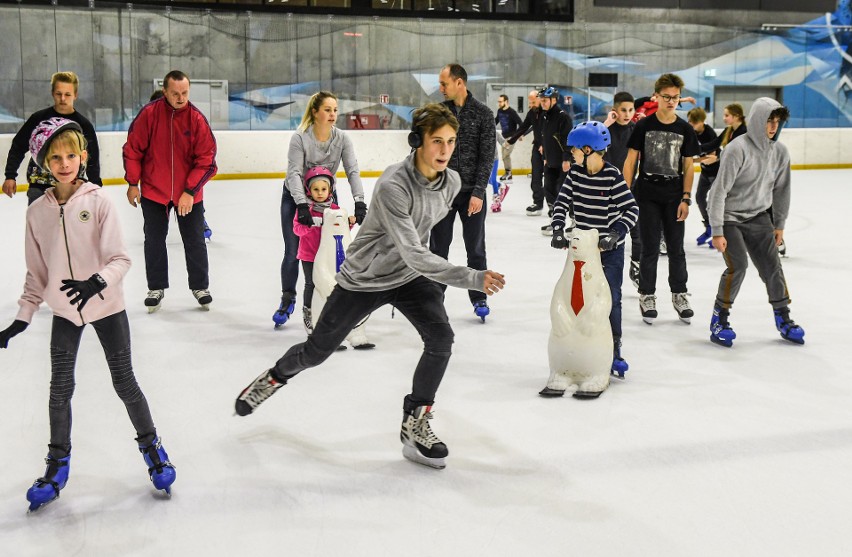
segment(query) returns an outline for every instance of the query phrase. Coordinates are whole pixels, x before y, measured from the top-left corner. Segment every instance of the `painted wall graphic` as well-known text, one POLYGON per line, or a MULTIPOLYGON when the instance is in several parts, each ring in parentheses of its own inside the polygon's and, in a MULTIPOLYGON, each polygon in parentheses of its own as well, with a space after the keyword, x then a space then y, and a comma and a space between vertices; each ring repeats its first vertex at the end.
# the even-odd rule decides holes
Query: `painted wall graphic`
POLYGON ((273 13, 224 13, 186 9, 97 4, 93 9, 40 6, 0 5, 0 49, 4 54, 0 75, 0 133, 14 133, 29 114, 50 104, 49 75, 58 70, 73 70, 81 76, 81 87, 77 107, 101 130, 125 130, 151 94, 152 83, 171 69, 182 69, 194 79, 227 82, 227 116, 216 129, 249 130, 291 130, 297 127, 311 94, 320 89, 332 90, 340 98, 340 126, 361 129, 407 129, 413 108, 426 102, 442 100, 436 78, 444 63, 459 62, 468 70, 470 91, 484 101, 489 84, 556 84, 573 103, 564 105, 577 121, 589 117, 603 119, 616 90, 628 90, 638 97, 651 94, 656 77, 665 72, 679 73, 686 83, 685 93, 712 112, 721 88, 742 88, 742 95, 753 95, 748 88, 776 89, 793 116, 787 127, 852 127, 852 14, 849 0, 840 0, 834 12, 794 27, 746 29, 689 24, 573 24, 520 22, 304 16, 273 13), (590 74, 614 74, 618 87, 588 87, 590 74), (73 24, 78 33, 56 32, 73 24), (35 34, 43 40, 25 40, 35 34))

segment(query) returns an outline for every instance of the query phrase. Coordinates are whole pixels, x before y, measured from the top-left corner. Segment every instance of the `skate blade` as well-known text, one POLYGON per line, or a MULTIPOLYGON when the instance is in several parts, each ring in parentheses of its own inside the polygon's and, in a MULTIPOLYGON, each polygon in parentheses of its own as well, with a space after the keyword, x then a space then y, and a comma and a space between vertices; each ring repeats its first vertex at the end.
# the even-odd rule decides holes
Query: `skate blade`
POLYGON ((603 391, 597 392, 581 391, 577 391, 572 394, 573 398, 586 400, 599 398, 603 391))
POLYGON ((547 387, 543 388, 538 394, 543 397, 547 398, 551 398, 562 397, 566 391, 562 390, 554 389, 547 387))
POLYGON ((657 318, 655 317, 643 317, 643 322, 649 325, 653 325, 654 321, 657 318))
POLYGON ((36 513, 45 507, 56 501, 59 497, 58 494, 57 496, 45 502, 36 505, 35 503, 30 503, 27 513, 28 515, 36 513))
POLYGON ((786 337, 782 335, 781 336, 782 339, 787 341, 798 345, 802 345, 805 344, 805 340, 803 338, 801 339, 795 339, 787 337, 786 337))
POLYGON ((148 312, 149 314, 157 312, 160 309, 161 305, 162 304, 159 304, 155 306, 148 306, 148 312))
POLYGON ((353 345, 354 350, 369 350, 374 348, 377 346, 373 343, 363 343, 365 344, 353 345))
POLYGON ((445 458, 431 458, 423 456, 416 448, 408 445, 403 445, 403 456, 410 461, 435 469, 443 469, 446 467, 445 458))
POLYGON ((691 317, 679 317, 679 320, 686 324, 691 324, 691 317))
POLYGON ((204 305, 200 305, 200 310, 203 311, 210 311, 209 304, 202 304, 204 305))
POLYGON ((731 340, 727 341, 720 339, 717 338, 711 335, 710 340, 715 344, 726 347, 732 347, 733 341, 731 340))
POLYGON ((622 380, 624 380, 626 372, 619 372, 615 370, 611 370, 610 372, 612 377, 622 380))

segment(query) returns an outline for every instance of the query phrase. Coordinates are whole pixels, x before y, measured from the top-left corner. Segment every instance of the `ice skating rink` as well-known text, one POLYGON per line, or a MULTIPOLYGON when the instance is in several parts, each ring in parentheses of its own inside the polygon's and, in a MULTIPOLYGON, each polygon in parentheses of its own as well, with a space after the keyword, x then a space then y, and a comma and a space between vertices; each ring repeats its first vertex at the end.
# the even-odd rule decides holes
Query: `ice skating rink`
MULTIPOLYGON (((446 304, 456 336, 453 356, 435 406, 434 429, 451 450, 446 470, 435 471, 404 460, 398 438, 402 402, 422 345, 412 326, 387 306, 367 323, 376 350, 335 353, 322 367, 304 372, 249 417, 235 417, 232 403, 242 388, 293 344, 306 338, 299 318, 276 332, 270 319, 280 294, 279 268, 283 247, 279 223, 280 180, 216 181, 206 189, 207 218, 214 232, 210 249, 212 311, 200 311, 187 288, 182 249, 174 221, 169 242, 172 284, 158 314, 146 314, 141 211, 127 205, 124 187, 106 187, 120 211, 133 266, 125 281, 136 373, 178 475, 170 501, 155 495, 121 402, 114 393, 95 331, 86 330, 77 367, 71 477, 59 500, 29 516, 24 492, 43 471, 48 437, 49 309, 38 312, 30 328, 0 353, 0 442, 4 472, 0 476, 0 554, 11 556, 84 555, 505 556, 849 556, 852 552, 849 522, 852 499, 852 374, 849 363, 852 262, 849 239, 852 170, 794 171, 793 203, 786 231, 789 256, 783 263, 792 297, 792 317, 806 329, 806 344, 798 347, 779 338, 760 278, 752 268, 730 318, 738 336, 731 350, 709 343, 708 323, 722 263, 719 253, 694 246, 701 222, 695 206, 687 223, 687 253, 694 317, 691 326, 679 322, 669 300, 664 266, 658 279, 660 317, 652 327, 641 323, 636 292, 628 281, 624 288, 624 353, 631 370, 598 400, 542 399, 537 394, 547 379, 548 303, 565 258, 539 233, 546 217, 527 217, 522 209, 530 202, 528 177, 517 177, 501 213, 487 215, 488 266, 507 275, 507 289, 489 300, 493 311, 485 325, 474 317, 465 292, 449 289, 446 304)), ((23 247, 26 194, 0 199, 0 233, 3 239, 0 328, 13 321, 25 274, 23 247)), ((459 232, 450 259, 465 261, 459 232)))

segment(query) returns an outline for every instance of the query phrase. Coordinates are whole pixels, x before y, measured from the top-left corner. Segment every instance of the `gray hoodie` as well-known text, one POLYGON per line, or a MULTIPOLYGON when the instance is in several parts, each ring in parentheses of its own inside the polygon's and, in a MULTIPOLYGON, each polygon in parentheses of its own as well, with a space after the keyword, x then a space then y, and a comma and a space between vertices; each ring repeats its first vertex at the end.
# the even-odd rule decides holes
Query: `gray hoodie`
POLYGON ((421 275, 437 282, 464 289, 482 291, 486 272, 451 264, 445 259, 430 252, 428 242, 431 228, 448 214, 452 203, 462 186, 458 172, 448 169, 431 182, 415 168, 413 152, 402 162, 388 167, 376 183, 368 214, 355 238, 348 248, 345 260, 336 276, 337 284, 348 290, 372 292, 392 289, 405 284, 421 275))
POLYGON ((352 142, 346 134, 333 127, 329 141, 323 145, 318 142, 311 126, 304 131, 298 131, 292 137, 289 145, 288 156, 288 165, 285 183, 296 204, 308 203, 304 185, 304 174, 311 168, 315 166, 324 166, 336 174, 342 160, 354 201, 364 201, 364 192, 359 169, 352 142))
POLYGON ((755 101, 746 119, 747 133, 735 139, 728 144, 721 159, 718 175, 708 195, 708 213, 713 236, 724 236, 724 222, 744 222, 771 208, 775 229, 783 229, 789 212, 791 179, 789 154, 786 146, 777 141, 782 125, 771 141, 766 134, 766 124, 772 111, 783 106, 774 99, 763 97, 755 101))

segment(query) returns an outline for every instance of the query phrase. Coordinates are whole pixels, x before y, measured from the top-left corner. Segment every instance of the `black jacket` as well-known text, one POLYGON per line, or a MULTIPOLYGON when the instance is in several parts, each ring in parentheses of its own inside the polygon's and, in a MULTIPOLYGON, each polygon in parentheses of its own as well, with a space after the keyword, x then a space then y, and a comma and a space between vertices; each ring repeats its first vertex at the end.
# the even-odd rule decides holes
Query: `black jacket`
POLYGON ((448 166, 459 173, 462 181, 461 192, 469 192, 483 200, 496 153, 496 130, 494 124, 494 114, 488 107, 474 98, 469 91, 467 99, 461 110, 456 107, 453 101, 444 101, 445 105, 455 114, 460 124, 456 146, 448 166))
POLYGON ((518 130, 510 137, 506 139, 509 144, 513 144, 521 137, 532 131, 533 135, 533 149, 537 149, 541 142, 541 124, 543 123, 542 112, 540 108, 532 108, 527 111, 525 118, 518 130))
MULTIPOLYGON (((55 117, 60 117, 79 123, 82 129, 84 137, 87 142, 88 159, 86 169, 87 180, 97 185, 102 186, 99 163, 99 148, 94 128, 90 121, 77 111, 67 115, 59 114, 52 106, 33 113, 16 134, 13 139, 7 158, 5 173, 5 179, 16 179, 19 166, 29 151, 29 141, 33 131, 40 122, 55 117)), ((27 179, 29 184, 44 187, 50 186, 49 173, 41 170, 31 159, 27 168, 27 179)))
POLYGON ((572 122, 571 117, 562 110, 558 105, 553 105, 550 110, 543 112, 542 116, 543 118, 541 142, 544 149, 543 155, 546 162, 546 166, 553 168, 562 166, 562 162, 571 160, 571 156, 570 151, 567 145, 567 138, 572 128, 572 122))

